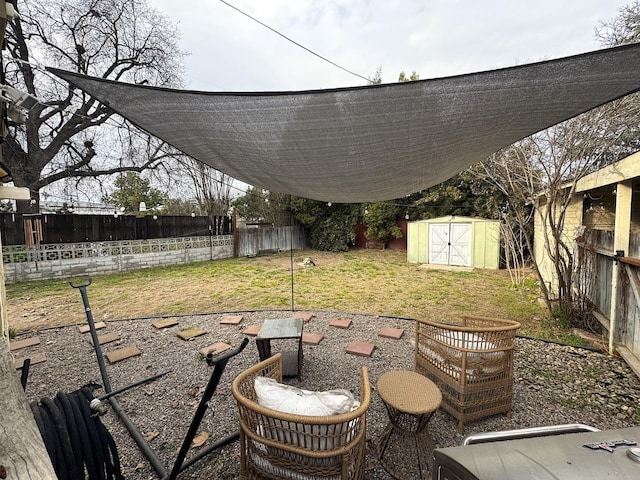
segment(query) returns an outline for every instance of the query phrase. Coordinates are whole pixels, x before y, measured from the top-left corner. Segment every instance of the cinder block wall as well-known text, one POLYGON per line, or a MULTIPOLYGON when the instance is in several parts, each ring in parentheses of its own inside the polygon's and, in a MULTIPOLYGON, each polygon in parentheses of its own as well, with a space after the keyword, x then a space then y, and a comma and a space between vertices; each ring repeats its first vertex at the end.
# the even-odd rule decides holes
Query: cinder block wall
POLYGON ((10 263, 4 265, 5 282, 10 283, 39 280, 107 274, 148 268, 231 258, 233 257, 233 244, 228 245, 214 245, 213 247, 184 249, 156 252, 102 256, 87 258, 63 259, 48 261, 10 263))

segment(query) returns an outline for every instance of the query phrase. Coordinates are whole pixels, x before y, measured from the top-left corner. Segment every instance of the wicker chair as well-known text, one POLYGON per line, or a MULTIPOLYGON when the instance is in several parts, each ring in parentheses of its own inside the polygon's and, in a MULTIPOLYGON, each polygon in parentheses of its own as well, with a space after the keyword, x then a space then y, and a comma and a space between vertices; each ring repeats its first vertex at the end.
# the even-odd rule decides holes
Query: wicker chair
POLYGON ((415 342, 415 371, 428 377, 437 384, 443 395, 442 407, 458 420, 458 431, 464 433, 464 423, 500 413, 510 414, 512 408, 513 388, 513 358, 514 338, 520 324, 514 321, 480 317, 464 316, 458 323, 441 323, 417 319, 415 342))
POLYGON ((352 412, 329 416, 307 416, 284 413, 261 406, 257 402, 253 381, 258 375, 282 381, 282 357, 279 353, 240 373, 232 385, 232 392, 237 402, 240 419, 241 476, 246 479, 364 479, 365 472, 366 413, 370 403, 370 388, 367 369, 363 367, 361 375, 360 406, 352 412))

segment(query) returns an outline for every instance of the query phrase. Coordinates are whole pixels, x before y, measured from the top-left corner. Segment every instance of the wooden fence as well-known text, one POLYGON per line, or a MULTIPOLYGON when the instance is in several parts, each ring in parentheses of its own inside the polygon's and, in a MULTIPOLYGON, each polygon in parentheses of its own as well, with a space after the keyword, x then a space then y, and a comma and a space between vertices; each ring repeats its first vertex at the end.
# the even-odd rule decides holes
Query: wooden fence
POLYGON ((640 359, 640 232, 631 232, 630 237, 630 249, 621 256, 617 256, 613 248, 613 232, 601 230, 587 229, 577 245, 576 260, 576 288, 583 300, 589 303, 593 315, 607 332, 613 331, 613 342, 621 355, 627 359, 628 354, 640 359))
POLYGON ((26 215, 10 213, 0 214, 0 229, 3 245, 23 245, 86 242, 95 242, 185 237, 213 235, 228 235, 233 233, 232 218, 224 216, 212 218, 201 216, 149 216, 139 217, 131 215, 108 216, 104 215, 60 215, 54 214, 26 215))
POLYGON ((305 228, 298 226, 286 226, 282 227, 245 228, 236 230, 237 256, 254 256, 271 253, 293 250, 298 250, 307 248, 308 242, 305 228))

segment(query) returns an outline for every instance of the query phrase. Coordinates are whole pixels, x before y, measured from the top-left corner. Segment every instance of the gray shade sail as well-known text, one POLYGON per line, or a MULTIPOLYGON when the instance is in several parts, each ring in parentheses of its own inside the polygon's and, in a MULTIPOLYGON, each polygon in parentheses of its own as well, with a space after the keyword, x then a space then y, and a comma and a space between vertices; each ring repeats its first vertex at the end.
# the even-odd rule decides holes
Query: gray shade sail
POLYGON ((175 90, 115 82, 51 68, 50 71, 93 96, 136 125, 194 158, 246 183, 265 189, 323 201, 340 202, 371 202, 403 197, 439 183, 516 141, 598 106, 640 90, 640 43, 559 59, 485 72, 422 81, 317 91, 250 93, 222 93, 175 90))

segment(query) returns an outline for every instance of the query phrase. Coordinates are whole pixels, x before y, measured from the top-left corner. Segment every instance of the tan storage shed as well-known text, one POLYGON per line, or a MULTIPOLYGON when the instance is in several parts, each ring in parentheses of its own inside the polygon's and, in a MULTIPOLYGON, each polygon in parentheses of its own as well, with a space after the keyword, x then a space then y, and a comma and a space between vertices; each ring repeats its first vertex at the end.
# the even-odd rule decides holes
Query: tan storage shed
POLYGON ((460 266, 478 268, 499 269, 500 240, 500 222, 496 220, 491 220, 479 218, 449 216, 411 222, 407 226, 407 262, 414 263, 460 266))

